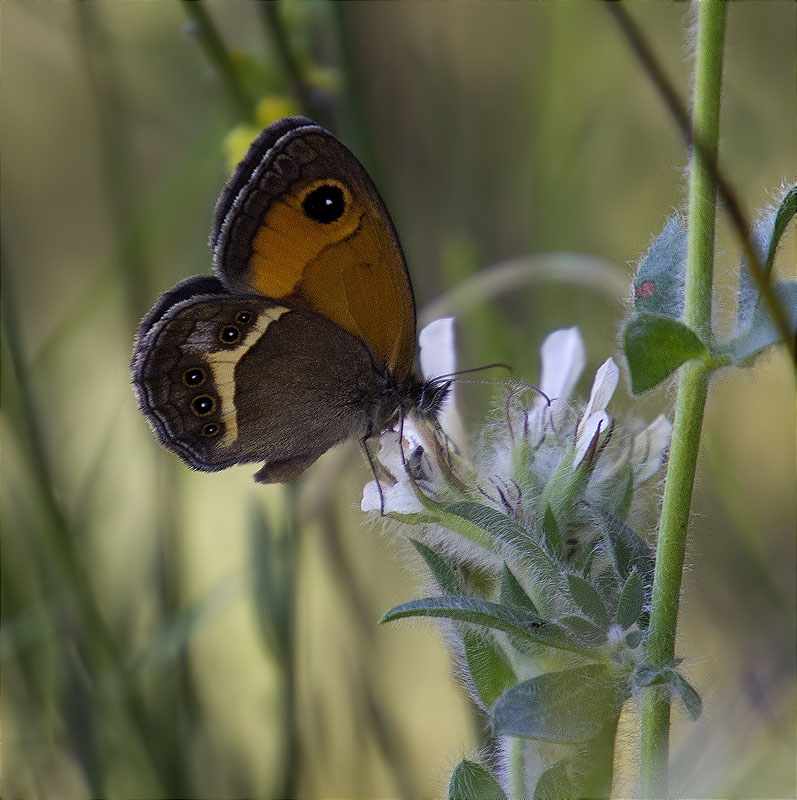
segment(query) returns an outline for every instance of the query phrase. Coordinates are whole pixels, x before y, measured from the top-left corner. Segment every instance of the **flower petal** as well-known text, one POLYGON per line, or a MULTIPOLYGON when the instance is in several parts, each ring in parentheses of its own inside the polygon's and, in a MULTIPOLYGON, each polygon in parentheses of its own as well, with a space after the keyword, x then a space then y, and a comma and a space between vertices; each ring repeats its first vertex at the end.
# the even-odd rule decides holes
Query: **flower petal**
POLYGON ((419 333, 420 363, 422 374, 427 380, 441 375, 447 375, 454 372, 456 368, 456 356, 454 346, 454 321, 452 317, 437 319, 425 326, 419 333))
MULTIPOLYGON (((428 380, 439 376, 452 374, 456 369, 456 358, 454 334, 454 317, 437 319, 425 326, 419 333, 420 364, 423 377, 428 380)), ((455 384, 452 383, 447 396, 441 407, 438 417, 441 427, 461 452, 465 452, 466 440, 461 420, 456 407, 455 392, 455 384)))
POLYGON ((601 366, 596 373, 590 395, 589 401, 585 410, 585 416, 593 413, 599 410, 605 410, 615 391, 619 380, 619 369, 613 359, 609 357, 601 366))
POLYGON ((579 426, 579 431, 576 438, 576 445, 574 457, 573 468, 578 467, 585 457, 594 438, 600 428, 601 432, 605 432, 609 427, 611 420, 608 414, 603 411, 599 411, 584 418, 579 426))
POLYGON ((575 446, 574 467, 579 465, 583 459, 600 426, 601 430, 605 431, 610 423, 610 417, 605 413, 605 409, 612 397, 619 381, 619 369, 612 358, 608 358, 601 366, 596 373, 589 400, 582 414, 581 420, 577 428, 575 446))
MULTIPOLYGON (((381 484, 382 492, 384 499, 384 514, 392 513, 403 514, 411 514, 423 512, 424 508, 407 482, 400 482, 393 485, 381 484)), ((381 511, 381 499, 376 480, 372 480, 365 485, 361 502, 361 511, 381 511)))
POLYGON ((558 330, 548 335, 543 342, 540 349, 541 361, 540 389, 551 399, 568 400, 585 366, 585 351, 582 338, 577 327, 558 330))
POLYGON ((664 462, 665 454, 670 442, 672 430, 672 424, 664 415, 660 415, 643 431, 634 438, 631 457, 635 472, 635 482, 637 486, 650 479, 660 468, 664 462))

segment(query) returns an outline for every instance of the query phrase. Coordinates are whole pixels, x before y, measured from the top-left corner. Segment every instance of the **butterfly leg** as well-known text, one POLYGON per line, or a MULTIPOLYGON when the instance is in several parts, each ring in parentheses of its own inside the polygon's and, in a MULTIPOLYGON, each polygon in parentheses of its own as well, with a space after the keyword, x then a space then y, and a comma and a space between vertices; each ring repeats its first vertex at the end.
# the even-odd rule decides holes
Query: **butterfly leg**
POLYGON ((367 445, 368 436, 361 438, 361 446, 364 452, 370 468, 376 482, 380 500, 380 517, 385 515, 384 495, 373 458, 373 457, 367 445))

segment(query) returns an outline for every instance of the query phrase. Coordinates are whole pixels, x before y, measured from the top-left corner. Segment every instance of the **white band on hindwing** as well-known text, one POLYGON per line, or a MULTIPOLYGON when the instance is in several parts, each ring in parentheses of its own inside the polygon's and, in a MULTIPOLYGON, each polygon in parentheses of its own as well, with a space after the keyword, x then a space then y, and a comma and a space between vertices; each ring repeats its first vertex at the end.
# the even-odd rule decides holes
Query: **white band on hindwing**
POLYGON ((224 432, 220 445, 226 447, 231 446, 238 436, 237 412, 234 401, 235 389, 235 368, 240 360, 262 337, 271 323, 277 320, 290 309, 283 307, 271 307, 264 310, 257 318, 241 344, 234 348, 208 353, 204 356, 212 372, 215 386, 221 405, 221 420, 224 425, 224 432))

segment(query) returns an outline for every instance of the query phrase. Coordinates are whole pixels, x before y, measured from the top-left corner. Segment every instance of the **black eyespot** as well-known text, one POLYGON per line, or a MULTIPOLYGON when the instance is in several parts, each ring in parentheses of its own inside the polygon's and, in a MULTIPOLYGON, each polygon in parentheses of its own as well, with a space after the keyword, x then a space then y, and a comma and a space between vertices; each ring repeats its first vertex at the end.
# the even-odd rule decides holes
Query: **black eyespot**
POLYGON ((330 184, 324 184, 310 192, 303 201, 302 206, 305 213, 310 219, 323 224, 332 223, 341 217, 345 209, 345 201, 343 192, 340 187, 330 184))
POLYGON ((216 423, 206 423, 201 430, 201 435, 204 437, 211 437, 215 436, 219 434, 221 430, 221 426, 216 423))
POLYGON ((183 373, 183 381, 185 385, 193 387, 199 386, 203 384, 206 378, 204 370, 197 368, 190 368, 183 373))
POLYGON ((215 399, 208 394, 196 396, 191 403, 191 411, 197 416, 202 417, 207 416, 214 411, 216 404, 215 399))
POLYGON ((226 326, 219 332, 219 340, 225 344, 235 344, 240 338, 240 330, 234 326, 226 326))
POLYGON ((236 321, 243 325, 247 325, 251 322, 252 318, 251 312, 247 311, 239 311, 236 316, 236 321))

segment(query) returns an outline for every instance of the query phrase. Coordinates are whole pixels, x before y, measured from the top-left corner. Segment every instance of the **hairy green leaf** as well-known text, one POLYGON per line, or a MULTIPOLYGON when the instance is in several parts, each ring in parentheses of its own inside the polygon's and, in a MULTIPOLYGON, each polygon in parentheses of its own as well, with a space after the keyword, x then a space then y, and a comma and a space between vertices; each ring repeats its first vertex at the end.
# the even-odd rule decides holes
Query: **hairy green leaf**
POLYGON ((537 630, 542 623, 541 619, 528 614, 522 614, 517 611, 498 604, 469 597, 443 596, 418 599, 397 606, 385 614, 380 622, 387 622, 402 618, 422 616, 448 618, 454 620, 492 628, 516 635, 537 637, 530 632, 537 630))
POLYGON ((522 612, 528 612, 535 617, 540 617, 539 613, 534 603, 528 596, 507 565, 504 563, 501 578, 499 598, 502 605, 517 609, 522 612))
POLYGON ((683 704, 692 721, 696 721, 700 716, 702 712, 702 701, 698 693, 692 685, 678 673, 676 671, 673 686, 674 693, 679 697, 683 704))
POLYGON ((472 761, 462 760, 454 770, 450 781, 448 794, 449 800, 506 800, 506 796, 495 778, 482 766, 472 761))
POLYGON ((543 615, 551 615, 554 609, 556 599, 562 595, 559 590, 560 576, 558 567, 540 544, 514 519, 493 508, 474 502, 464 501, 447 506, 447 511, 454 516, 459 517, 487 532, 499 542, 505 545, 515 552, 522 554, 527 562, 533 584, 540 587, 540 591, 534 593, 532 600, 543 615))
POLYGON ((567 580, 570 592, 570 596, 577 607, 602 630, 607 630, 611 622, 609 615, 598 593, 592 584, 586 579, 577 575, 567 573, 567 580))
MULTIPOLYGON (((785 193, 777 209, 772 210, 761 219, 754 229, 751 238, 753 246, 758 252, 766 277, 770 275, 779 243, 789 223, 797 213, 797 186, 793 186, 785 193)), ((740 267, 738 311, 737 316, 737 330, 741 331, 749 327, 754 311, 760 301, 758 288, 750 272, 747 260, 743 258, 740 267)))
POLYGON ((543 674, 508 689, 497 702, 493 714, 495 732, 500 735, 513 735, 562 742, 584 741, 597 737, 608 723, 617 718, 622 704, 629 695, 626 687, 602 664, 588 664, 565 670, 543 674))
POLYGON ((634 297, 635 309, 638 314, 655 314, 678 320, 683 319, 684 297, 684 281, 687 251, 687 234, 683 216, 677 215, 669 220, 640 264, 634 282, 634 297))
POLYGON ((428 617, 445 618, 499 630, 511 635, 530 641, 561 649, 584 653, 590 651, 578 637, 570 635, 561 627, 552 623, 543 621, 539 617, 497 604, 469 597, 444 596, 419 599, 400 605, 385 614, 379 622, 383 623, 410 617, 428 617))
POLYGON ((626 634, 625 639, 626 644, 629 648, 634 649, 639 646, 642 640, 643 636, 642 631, 638 629, 634 629, 636 630, 630 631, 626 634))
POLYGON ((489 709, 505 690, 516 683, 517 679, 513 669, 500 645, 487 635, 471 630, 464 630, 463 639, 465 660, 476 691, 484 705, 489 709))
MULTIPOLYGON (((752 358, 768 347, 782 342, 782 335, 772 321, 767 306, 759 296, 747 328, 730 341, 730 347, 734 358, 740 362, 752 358)), ((792 333, 797 332, 797 281, 791 280, 777 282, 772 287, 777 300, 785 311, 788 324, 792 333)))
POLYGON ((459 579, 450 564, 432 548, 422 542, 410 538, 410 541, 416 550, 423 559, 436 581, 443 594, 454 595, 462 593, 462 587, 459 579))
POLYGON ((630 320, 624 331, 624 348, 630 371, 632 391, 637 394, 652 388, 665 379, 684 363, 693 359, 707 356, 709 351, 694 331, 681 321, 664 316, 646 313, 637 315, 630 320))
POLYGON ((614 565, 618 575, 624 583, 634 569, 638 572, 644 587, 651 587, 655 562, 653 554, 648 545, 628 526, 605 509, 597 508, 596 511, 600 528, 610 551, 614 565))
POLYGON ((591 621, 579 615, 572 614, 560 617, 557 622, 573 635, 576 639, 582 642, 586 647, 595 647, 601 645, 606 639, 607 634, 606 629, 598 626, 591 621))
POLYGON ((627 579, 621 592, 616 613, 616 621, 623 629, 627 629, 636 622, 642 612, 644 603, 644 587, 637 571, 633 570, 627 579))
POLYGON ((544 541, 548 552, 560 559, 564 556, 564 545, 560 531, 553 511, 550 505, 546 505, 542 528, 543 530, 544 541))
POLYGON ((613 761, 618 717, 609 720, 597 737, 581 744, 574 755, 557 761, 540 776, 533 795, 533 800, 562 800, 566 798, 610 798, 613 773, 613 761))

